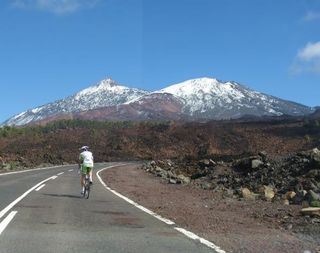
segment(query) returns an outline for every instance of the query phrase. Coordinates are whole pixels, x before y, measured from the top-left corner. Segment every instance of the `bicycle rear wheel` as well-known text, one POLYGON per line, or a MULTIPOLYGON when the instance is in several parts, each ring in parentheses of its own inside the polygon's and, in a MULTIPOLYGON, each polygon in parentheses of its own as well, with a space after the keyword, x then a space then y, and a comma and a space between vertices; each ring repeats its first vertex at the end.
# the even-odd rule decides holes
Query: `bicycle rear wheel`
POLYGON ((89 184, 84 188, 86 188, 85 191, 84 196, 87 200, 89 198, 90 192, 90 185, 89 184))
POLYGON ((87 199, 89 198, 90 192, 90 185, 89 178, 90 177, 86 176, 85 181, 85 188, 83 197, 87 199))

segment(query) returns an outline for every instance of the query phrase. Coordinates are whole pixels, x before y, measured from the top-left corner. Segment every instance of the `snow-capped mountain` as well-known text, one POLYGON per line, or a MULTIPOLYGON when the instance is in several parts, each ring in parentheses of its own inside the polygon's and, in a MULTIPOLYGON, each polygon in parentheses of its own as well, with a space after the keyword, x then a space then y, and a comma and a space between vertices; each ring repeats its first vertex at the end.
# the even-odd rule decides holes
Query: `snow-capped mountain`
POLYGON ((284 100, 252 90, 235 82, 225 82, 210 78, 199 78, 172 85, 166 88, 153 92, 149 92, 120 85, 110 79, 106 79, 95 85, 83 90, 72 96, 27 111, 19 114, 7 120, 3 125, 23 125, 38 122, 47 122, 58 119, 64 119, 75 118, 101 120, 141 120, 164 119, 186 119, 190 120, 205 119, 230 119, 239 118, 246 115, 265 116, 296 115, 296 116, 309 114, 314 111, 312 108, 296 103, 284 100))
POLYGON ((284 114, 289 115, 303 115, 311 113, 312 109, 303 105, 281 99, 252 90, 235 82, 225 82, 210 78, 199 78, 172 85, 157 92, 158 93, 169 93, 181 99, 183 105, 182 112, 196 118, 223 119, 238 118, 245 115, 264 116, 279 116, 284 114))
POLYGON ((54 117, 63 114, 73 113, 95 109, 102 107, 114 106, 134 100, 144 95, 148 94, 148 92, 143 90, 125 87, 108 78, 99 82, 95 85, 85 89, 72 96, 32 109, 21 113, 9 119, 2 124, 7 125, 24 125, 33 122, 43 120, 49 117, 54 117))

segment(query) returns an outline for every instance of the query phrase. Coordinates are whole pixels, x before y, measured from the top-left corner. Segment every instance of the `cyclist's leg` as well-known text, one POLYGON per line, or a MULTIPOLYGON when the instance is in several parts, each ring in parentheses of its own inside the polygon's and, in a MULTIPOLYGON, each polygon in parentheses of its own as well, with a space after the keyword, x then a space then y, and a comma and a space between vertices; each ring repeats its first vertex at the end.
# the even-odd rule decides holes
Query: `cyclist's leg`
POLYGON ((91 185, 92 183, 92 167, 87 167, 87 174, 89 175, 89 179, 91 185))
POLYGON ((90 183, 94 182, 93 181, 92 175, 93 173, 93 167, 91 167, 90 170, 89 174, 90 176, 90 183))
POLYGON ((81 172, 80 180, 81 186, 81 194, 85 193, 84 192, 84 187, 85 189, 84 184, 84 176, 81 172))
POLYGON ((82 192, 82 193, 84 192, 85 178, 86 171, 86 167, 83 165, 81 165, 80 176, 81 174, 80 179, 81 186, 82 192))

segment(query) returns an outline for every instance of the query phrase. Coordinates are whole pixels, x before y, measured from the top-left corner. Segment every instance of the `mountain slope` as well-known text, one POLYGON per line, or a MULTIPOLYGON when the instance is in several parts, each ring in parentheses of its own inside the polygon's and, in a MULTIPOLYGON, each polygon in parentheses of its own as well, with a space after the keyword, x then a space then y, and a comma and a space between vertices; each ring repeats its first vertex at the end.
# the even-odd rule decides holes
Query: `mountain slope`
POLYGON ((183 120, 187 119, 187 116, 181 113, 182 104, 181 104, 180 100, 176 98, 172 95, 167 93, 161 94, 154 93, 142 96, 141 98, 128 103, 100 108, 84 111, 72 113, 67 113, 55 115, 35 122, 40 125, 44 125, 52 121, 61 120, 79 119, 84 120, 93 120, 97 121, 106 120, 118 121, 119 120, 123 121, 130 120, 136 121, 141 120, 183 120))
POLYGON ((3 125, 19 125, 32 124, 37 122, 44 123, 59 119, 72 119, 77 118, 81 119, 102 120, 177 120, 183 119, 186 120, 212 119, 216 120, 225 119, 234 119, 249 115, 260 117, 263 116, 275 116, 286 115, 299 116, 309 114, 314 111, 312 108, 255 91, 248 88, 235 82, 223 82, 216 79, 208 78, 199 78, 172 85, 166 88, 151 93, 146 91, 122 86, 110 79, 103 80, 96 85, 83 90, 72 96, 27 111, 19 114, 7 120, 3 125))
POLYGON ((83 111, 95 109, 102 107, 114 106, 134 100, 144 95, 148 94, 149 92, 133 88, 130 88, 120 85, 111 79, 105 79, 95 85, 85 89, 72 96, 35 108, 19 114, 11 118, 4 122, 4 125, 22 125, 37 121, 43 120, 50 117, 53 118, 58 116, 59 118, 63 114, 77 113, 83 111))
POLYGON ((224 82, 209 78, 199 78, 172 85, 157 92, 160 93, 168 93, 172 94, 181 100, 184 105, 181 112, 196 118, 222 119, 237 118, 247 115, 264 116, 264 115, 277 116, 285 114, 290 115, 303 115, 311 113, 312 109, 303 105, 281 99, 252 90, 235 82, 224 82))

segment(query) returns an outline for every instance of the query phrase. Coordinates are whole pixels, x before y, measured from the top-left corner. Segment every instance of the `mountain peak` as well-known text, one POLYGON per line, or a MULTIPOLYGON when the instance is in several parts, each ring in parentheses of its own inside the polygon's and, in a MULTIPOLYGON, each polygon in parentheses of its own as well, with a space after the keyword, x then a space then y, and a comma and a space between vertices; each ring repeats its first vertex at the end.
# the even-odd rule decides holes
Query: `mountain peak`
POLYGON ((107 78, 100 81, 94 85, 82 90, 76 94, 76 96, 77 98, 88 95, 101 93, 102 92, 104 91, 121 92, 126 89, 129 89, 126 87, 121 85, 112 79, 111 78, 107 78))
POLYGON ((203 77, 201 78, 193 79, 189 80, 176 84, 174 84, 166 88, 160 90, 159 93, 171 93, 178 96, 193 95, 199 91, 206 93, 214 94, 219 95, 227 93, 234 89, 237 84, 233 82, 229 82, 219 81, 220 80, 213 78, 203 77))
POLYGON ((98 82, 96 86, 105 87, 110 87, 119 86, 119 85, 116 81, 109 77, 105 79, 104 79, 99 82, 98 82))

